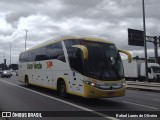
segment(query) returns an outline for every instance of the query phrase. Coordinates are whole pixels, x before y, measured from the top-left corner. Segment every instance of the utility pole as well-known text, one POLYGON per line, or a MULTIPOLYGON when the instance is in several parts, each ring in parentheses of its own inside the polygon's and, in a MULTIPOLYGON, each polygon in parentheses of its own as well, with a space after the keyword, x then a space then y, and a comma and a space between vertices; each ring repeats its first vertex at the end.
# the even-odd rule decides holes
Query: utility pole
POLYGON ((154 47, 155 51, 154 49, 155 53, 155 63, 158 63, 158 49, 157 45, 158 41, 157 42, 158 39, 156 35, 154 38, 154 43, 153 41, 154 45, 154 47))
POLYGON ((142 0, 143 14, 143 23, 144 35, 143 33, 144 37, 144 44, 145 58, 145 68, 146 78, 147 83, 148 81, 148 65, 147 54, 147 50, 146 37, 146 32, 145 19, 145 11, 144 0, 142 0))
POLYGON ((5 60, 5 49, 4 51, 4 56, 3 56, 5 60))
POLYGON ((10 66, 11 64, 11 42, 10 44, 10 66))
POLYGON ((23 29, 26 31, 25 42, 25 50, 26 52, 26 47, 27 35, 28 30, 27 29, 23 29))
POLYGON ((5 49, 4 52, 4 63, 3 70, 6 70, 6 64, 5 53, 5 49))

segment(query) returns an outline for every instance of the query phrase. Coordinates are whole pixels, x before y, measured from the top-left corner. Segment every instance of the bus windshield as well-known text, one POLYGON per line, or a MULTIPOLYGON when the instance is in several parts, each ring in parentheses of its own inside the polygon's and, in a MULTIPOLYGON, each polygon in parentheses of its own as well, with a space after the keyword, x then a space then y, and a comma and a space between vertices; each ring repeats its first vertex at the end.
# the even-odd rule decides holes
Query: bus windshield
POLYGON ((98 42, 83 40, 66 40, 65 43, 67 50, 69 58, 70 67, 76 71, 86 76, 100 80, 121 80, 123 77, 124 79, 123 67, 120 55, 115 45, 110 43, 106 43, 98 42), (78 51, 73 52, 74 50, 72 46, 73 45, 82 45, 88 48, 88 59, 83 62, 81 58, 82 58, 78 51), (75 54, 76 53, 78 54, 75 54))
POLYGON ((88 59, 86 63, 86 71, 88 75, 89 76, 96 79, 103 80, 115 80, 119 79, 119 80, 123 78, 124 77, 123 68, 122 62, 119 53, 114 44, 100 43, 92 42, 88 42, 87 45, 88 51, 88 55, 89 53, 88 59))

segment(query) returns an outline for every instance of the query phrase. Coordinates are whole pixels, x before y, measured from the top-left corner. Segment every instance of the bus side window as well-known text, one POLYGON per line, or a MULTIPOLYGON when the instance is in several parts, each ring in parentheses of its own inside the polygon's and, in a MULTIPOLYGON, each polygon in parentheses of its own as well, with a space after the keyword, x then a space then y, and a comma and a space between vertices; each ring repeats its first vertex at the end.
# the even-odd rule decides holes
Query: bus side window
POLYGON ((69 59, 71 68, 72 68, 77 71, 81 73, 83 73, 83 64, 82 55, 82 51, 80 49, 76 48, 72 48, 72 54, 70 54, 69 59))
POLYGON ((57 59, 62 61, 65 62, 66 62, 64 55, 59 55, 57 58, 57 59))
POLYGON ((64 54, 61 42, 56 43, 52 44, 51 44, 44 47, 45 49, 45 56, 46 54, 48 58, 46 58, 46 60, 49 59, 56 59, 61 61, 66 62, 64 55, 64 54))

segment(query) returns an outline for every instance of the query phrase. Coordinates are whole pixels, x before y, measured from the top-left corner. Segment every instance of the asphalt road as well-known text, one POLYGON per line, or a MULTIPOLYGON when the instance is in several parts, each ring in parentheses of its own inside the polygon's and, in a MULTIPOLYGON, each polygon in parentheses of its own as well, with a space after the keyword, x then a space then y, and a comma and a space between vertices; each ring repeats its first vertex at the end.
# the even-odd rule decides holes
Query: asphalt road
MULTIPOLYGON (((160 93, 149 92, 132 90, 128 90, 126 91, 126 95, 123 97, 111 98, 91 99, 87 99, 75 96, 71 96, 71 95, 66 99, 62 99, 57 95, 55 91, 41 88, 39 87, 33 86, 29 88, 26 88, 23 83, 18 82, 18 77, 14 76, 10 77, 12 78, 0 78, 0 111, 10 111, 14 112, 15 111, 25 113, 25 111, 40 112, 42 112, 42 116, 43 115, 47 114, 48 118, 41 118, 42 119, 54 119, 48 116, 51 115, 53 116, 55 114, 54 120, 57 119, 75 119, 76 117, 77 120, 82 119, 90 120, 115 119, 135 119, 138 115, 142 113, 143 117, 143 119, 156 119, 150 116, 146 117, 146 114, 151 115, 155 114, 160 116, 160 93), (120 116, 121 114, 124 115, 124 117, 120 116), (119 117, 116 117, 116 113, 117 115, 119 117), (125 116, 127 113, 127 117, 125 117, 125 116), (102 117, 97 117, 97 116, 101 116, 102 117), (66 117, 67 113, 68 117, 66 117), (65 117, 63 117, 64 114, 65 117), (136 116, 131 116, 134 115, 136 116)), ((6 119, 13 120, 22 119, 20 118, 15 118, 11 117, 13 118, 8 118, 6 119)))

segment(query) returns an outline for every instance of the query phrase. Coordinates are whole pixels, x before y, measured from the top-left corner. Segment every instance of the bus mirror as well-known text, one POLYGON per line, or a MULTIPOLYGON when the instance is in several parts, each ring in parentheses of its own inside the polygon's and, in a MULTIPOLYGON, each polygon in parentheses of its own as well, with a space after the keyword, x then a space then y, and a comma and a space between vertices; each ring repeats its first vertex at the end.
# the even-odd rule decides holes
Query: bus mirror
POLYGON ((128 57, 128 63, 131 63, 131 58, 132 58, 131 54, 127 51, 125 50, 121 50, 119 49, 118 51, 127 55, 128 57))
POLYGON ((82 51, 83 55, 83 59, 86 59, 87 61, 88 57, 88 51, 87 47, 86 47, 82 45, 73 45, 72 47, 78 48, 82 51))

